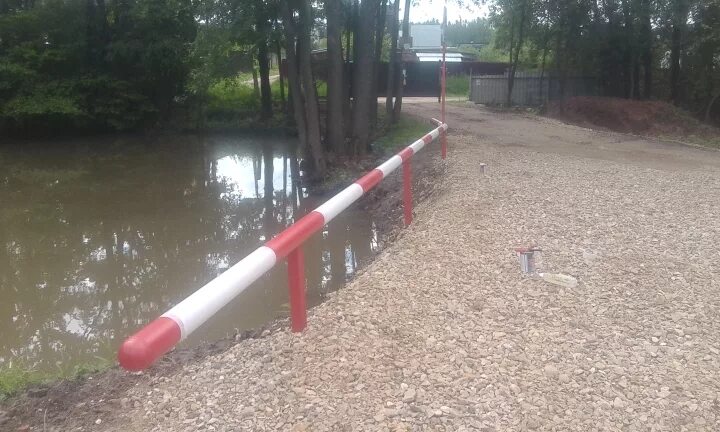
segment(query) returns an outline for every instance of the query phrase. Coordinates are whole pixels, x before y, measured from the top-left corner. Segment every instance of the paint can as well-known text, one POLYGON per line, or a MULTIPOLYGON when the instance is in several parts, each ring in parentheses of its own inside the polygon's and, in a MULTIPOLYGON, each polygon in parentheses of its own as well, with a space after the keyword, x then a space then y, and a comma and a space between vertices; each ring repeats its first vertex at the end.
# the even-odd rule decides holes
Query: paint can
POLYGON ((486 175, 486 164, 484 163, 480 163, 480 172, 483 176, 486 175))
POLYGON ((520 267, 522 273, 531 275, 537 273, 537 263, 541 249, 534 247, 529 247, 527 248, 519 248, 515 249, 519 259, 520 267))

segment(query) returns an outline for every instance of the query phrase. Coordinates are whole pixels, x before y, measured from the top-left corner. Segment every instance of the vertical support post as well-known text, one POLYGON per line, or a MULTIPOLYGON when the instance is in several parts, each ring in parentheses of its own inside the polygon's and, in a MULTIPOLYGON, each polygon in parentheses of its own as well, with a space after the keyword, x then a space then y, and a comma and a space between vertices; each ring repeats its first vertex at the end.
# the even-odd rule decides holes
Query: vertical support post
POLYGON ((302 246, 299 246, 287 255, 289 292, 291 319, 291 330, 294 332, 300 332, 304 330, 307 324, 306 307, 304 260, 304 256, 302 250, 302 246))
MULTIPOLYGON (((447 26, 447 1, 444 8, 442 32, 442 61, 441 84, 441 120, 444 125, 446 122, 445 114, 446 96, 446 73, 447 69, 446 64, 446 50, 447 46, 445 38, 445 33, 447 26)), ((441 153, 442 159, 445 159, 447 154, 447 146, 446 131, 442 130, 440 138, 441 142, 441 153)))
POLYGON ((405 227, 409 226, 411 223, 413 218, 412 213, 413 202, 412 197, 412 175, 411 158, 407 158, 402 162, 403 176, 403 195, 404 217, 405 227))

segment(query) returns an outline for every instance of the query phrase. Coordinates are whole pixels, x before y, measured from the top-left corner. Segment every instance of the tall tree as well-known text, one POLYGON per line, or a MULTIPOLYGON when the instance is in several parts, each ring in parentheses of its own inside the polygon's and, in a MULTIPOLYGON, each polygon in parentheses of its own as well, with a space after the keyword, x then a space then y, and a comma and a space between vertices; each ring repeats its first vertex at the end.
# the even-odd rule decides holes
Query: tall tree
POLYGON ((345 91, 344 70, 342 47, 343 12, 341 3, 337 0, 324 0, 327 23, 327 90, 327 140, 332 151, 338 155, 346 153, 345 144, 344 114, 343 116, 345 91))
MULTIPOLYGON (((394 118, 396 122, 402 109, 402 101, 404 89, 404 73, 401 71, 396 72, 395 93, 395 102, 393 119, 394 118)), ((402 55, 405 55, 405 47, 410 44, 411 39, 410 36, 410 16, 411 0, 405 0, 402 33, 402 38, 401 42, 402 48, 402 55)))
MULTIPOLYGON (((373 91, 374 78, 373 80, 375 56, 375 48, 374 43, 375 31, 374 26, 357 26, 356 30, 357 36, 357 61, 354 66, 353 78, 354 90, 354 100, 352 134, 353 151, 356 156, 364 155, 370 136, 371 124, 371 117, 370 112, 372 101, 376 96, 373 91)), ((359 21, 363 23, 374 23, 382 0, 363 0, 360 5, 359 16, 359 21)))
POLYGON ((398 49, 399 27, 399 5, 401 0, 394 0, 391 14, 389 15, 390 20, 389 31, 391 39, 388 66, 386 80, 386 116, 389 123, 395 123, 396 119, 394 113, 394 99, 396 88, 397 75, 400 71, 401 65, 399 61, 398 49))

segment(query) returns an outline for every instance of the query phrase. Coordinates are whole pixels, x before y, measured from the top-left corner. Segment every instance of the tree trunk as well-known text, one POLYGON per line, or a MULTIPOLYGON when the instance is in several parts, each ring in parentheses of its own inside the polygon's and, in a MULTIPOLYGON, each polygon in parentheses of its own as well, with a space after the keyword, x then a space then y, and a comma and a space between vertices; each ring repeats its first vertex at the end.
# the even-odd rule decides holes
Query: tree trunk
POLYGON ((342 33, 342 14, 341 5, 338 0, 324 0, 327 22, 327 134, 326 138, 332 151, 337 155, 345 153, 345 138, 343 112, 344 106, 345 84, 343 78, 342 33))
POLYGON ((633 97, 634 93, 633 68, 635 55, 633 47, 633 30, 632 14, 630 8, 629 0, 622 0, 621 4, 625 22, 624 30, 625 32, 625 42, 623 58, 624 97, 628 99, 633 97))
POLYGON ((261 120, 266 120, 272 118, 272 99, 270 82, 269 77, 268 52, 267 41, 265 38, 264 26, 258 25, 258 27, 263 34, 257 44, 258 54, 258 59, 260 78, 261 102, 261 109, 260 116, 261 120))
POLYGON ((282 109, 285 114, 287 114, 287 104, 285 94, 285 89, 284 74, 282 73, 281 50, 281 46, 279 41, 276 42, 276 52, 279 75, 280 94, 282 109))
POLYGON ((688 0, 673 0, 672 5, 673 7, 671 45, 671 81, 670 85, 671 89, 671 96, 673 103, 678 104, 682 102, 681 80, 682 66, 681 58, 683 49, 683 39, 685 35, 689 10, 688 0))
POLYGON ((372 91, 373 97, 370 106, 371 130, 376 130, 377 126, 378 98, 379 90, 380 68, 383 42, 385 30, 385 24, 387 12, 387 0, 381 0, 381 4, 378 10, 375 23, 375 55, 373 65, 373 76, 372 91))
POLYGON ((399 6, 400 0, 394 0, 393 7, 392 18, 389 31, 391 36, 390 52, 386 80, 386 116, 389 124, 395 123, 394 114, 394 98, 396 79, 395 75, 399 67, 398 62, 398 54, 397 50, 398 46, 399 20, 399 6))
POLYGON ((259 86, 257 69, 255 68, 253 60, 251 56, 251 67, 253 83, 253 86, 255 98, 259 99, 260 97, 260 91, 259 86))
POLYGON ((524 34, 527 11, 527 1, 523 1, 518 33, 518 39, 515 48, 514 60, 513 57, 513 45, 514 35, 511 38, 511 49, 510 53, 511 57, 511 63, 510 72, 508 78, 508 91, 506 104, 509 108, 512 104, 512 93, 514 85, 516 71, 518 66, 520 53, 524 40, 524 34))
POLYGON ((643 80, 644 84, 643 99, 651 99, 653 86, 652 84, 653 68, 653 60, 652 56, 653 48, 653 38, 651 20, 651 0, 641 0, 641 23, 642 33, 641 37, 643 46, 642 55, 643 70, 644 74, 643 80))
POLYGON ((317 176, 324 176, 326 169, 326 164, 321 139, 317 93, 312 71, 311 58, 311 40, 310 36, 312 24, 312 14, 310 0, 299 0, 300 8, 300 30, 299 34, 300 38, 299 50, 300 70, 301 80, 304 91, 305 108, 307 123, 307 142, 313 162, 313 168, 317 176))
POLYGON ((678 23, 674 23, 672 28, 671 45, 670 65, 671 71, 670 81, 671 93, 671 99, 673 103, 678 104, 679 102, 679 95, 680 67, 681 35, 681 27, 678 23))
MULTIPOLYGON (((396 72, 396 82, 395 84, 396 96, 393 119, 397 122, 401 112, 404 87, 403 61, 401 57, 400 64, 400 70, 396 72)), ((401 52, 405 54, 405 45, 410 43, 410 14, 411 0, 405 0, 404 9, 403 28, 402 47, 401 52)))
MULTIPOLYGON (((300 147, 304 149, 307 147, 307 124, 305 116, 304 104, 299 73, 299 63, 296 48, 296 41, 297 31, 293 16, 293 12, 290 8, 288 2, 281 2, 281 12, 285 31, 286 47, 286 58, 289 94, 288 96, 292 106, 300 143, 300 147)), ((293 157, 297 157, 296 153, 293 157)))
MULTIPOLYGON (((352 133, 353 148, 355 156, 361 156, 365 154, 366 147, 369 141, 371 124, 370 112, 373 95, 373 65, 375 60, 374 51, 374 26, 357 26, 357 62, 354 69, 353 79, 355 96, 354 101, 352 133)), ((362 23, 373 23, 381 0, 364 0, 361 4, 359 18, 362 23)))
POLYGON ((720 98, 720 92, 714 95, 711 99, 707 106, 706 106, 704 118, 705 122, 710 122, 711 113, 713 105, 714 105, 718 98, 720 98))
POLYGON ((545 104, 544 93, 543 95, 544 89, 544 81, 546 69, 546 63, 549 46, 550 31, 548 27, 545 30, 545 36, 543 40, 543 52, 541 68, 541 73, 539 81, 540 93, 540 100, 541 104, 545 104))

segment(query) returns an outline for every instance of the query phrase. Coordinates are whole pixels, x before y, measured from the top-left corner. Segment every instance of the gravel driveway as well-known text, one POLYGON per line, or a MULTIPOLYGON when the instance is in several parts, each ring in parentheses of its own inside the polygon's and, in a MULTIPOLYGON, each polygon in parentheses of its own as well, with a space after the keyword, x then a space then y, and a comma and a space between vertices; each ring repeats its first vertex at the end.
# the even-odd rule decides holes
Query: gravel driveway
MULTIPOLYGON (((630 431, 636 430, 701 431, 720 430, 720 298, 718 264, 720 260, 720 153, 583 129, 522 115, 497 114, 468 105, 452 105, 448 117, 452 132, 444 182, 434 197, 416 208, 415 222, 346 288, 309 313, 309 329, 299 336, 282 329, 258 339, 247 340, 199 362, 186 365, 177 373, 131 389, 117 413, 125 421, 101 423, 97 429, 182 431, 209 430, 379 431, 434 430, 521 431, 525 430, 630 431), (544 269, 572 274, 581 281, 576 288, 566 289, 521 276, 513 248, 533 244, 542 247, 544 269), (479 163, 488 164, 487 176, 480 176, 479 163)), ((416 115, 436 116, 437 104, 410 100, 404 106, 416 115)))

